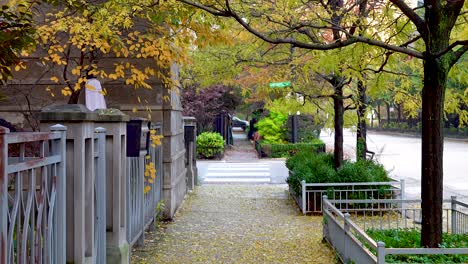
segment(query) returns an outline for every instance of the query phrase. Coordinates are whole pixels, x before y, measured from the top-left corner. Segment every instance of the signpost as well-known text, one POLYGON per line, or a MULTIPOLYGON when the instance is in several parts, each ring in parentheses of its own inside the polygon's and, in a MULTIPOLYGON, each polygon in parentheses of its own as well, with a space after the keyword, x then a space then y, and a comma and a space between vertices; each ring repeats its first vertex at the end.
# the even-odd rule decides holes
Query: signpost
POLYGON ((272 88, 280 88, 291 87, 291 82, 289 81, 285 81, 287 82, 281 82, 269 83, 269 87, 272 88))

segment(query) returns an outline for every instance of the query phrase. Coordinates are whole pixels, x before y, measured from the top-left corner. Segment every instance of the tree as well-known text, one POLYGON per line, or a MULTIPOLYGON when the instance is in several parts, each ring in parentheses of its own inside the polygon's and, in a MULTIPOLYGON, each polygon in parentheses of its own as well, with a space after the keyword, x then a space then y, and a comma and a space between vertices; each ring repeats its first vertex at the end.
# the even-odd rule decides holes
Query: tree
POLYGON ((183 114, 187 116, 194 116, 197 120, 198 131, 200 132, 210 131, 217 116, 221 113, 227 113, 232 114, 241 102, 241 98, 234 93, 233 87, 228 87, 220 85, 215 85, 208 88, 197 90, 195 86, 185 87, 182 92, 182 98, 183 114))
POLYGON ((20 64, 19 57, 22 51, 32 44, 34 39, 33 37, 34 31, 31 12, 29 8, 21 3, 16 6, 2 5, 0 11, 0 84, 5 83, 11 76, 11 65, 16 65, 16 69, 20 68, 24 65, 20 64))
POLYGON ((27 70, 33 69, 40 72, 37 82, 48 83, 51 96, 56 96, 55 88, 72 104, 77 103, 81 91, 86 88, 87 75, 92 74, 107 82, 121 83, 128 87, 151 89, 154 82, 162 82, 166 88, 177 87, 178 83, 169 72, 170 66, 176 63, 183 63, 186 59, 190 45, 202 45, 219 40, 213 37, 218 30, 213 27, 213 19, 204 18, 200 11, 173 1, 146 0, 142 1, 119 1, 115 0, 97 1, 60 1, 50 0, 40 6, 34 16, 34 20, 37 24, 35 37, 37 44, 33 50, 23 56, 27 70), (199 33, 196 37, 194 29, 199 33))
POLYGON ((291 44, 297 47, 313 50, 322 50, 337 49, 359 43, 363 43, 381 48, 391 54, 398 53, 405 54, 423 60, 424 76, 422 94, 422 177, 421 183, 422 193, 422 245, 426 247, 438 247, 442 240, 443 143, 443 134, 442 125, 446 85, 449 71, 468 49, 466 20, 467 8, 464 0, 452 0, 448 1, 428 0, 418 7, 412 8, 402 0, 376 1, 348 1, 345 6, 341 0, 319 1, 288 1, 282 2, 226 1, 222 4, 216 1, 196 2, 189 0, 178 0, 184 3, 204 10, 216 16, 233 18, 248 31, 265 41, 276 44, 291 44), (366 15, 362 16, 356 10, 361 3, 370 6, 366 15), (323 34, 332 31, 338 35, 331 41, 321 38, 323 34), (416 10, 422 10, 424 14, 420 14, 416 10))

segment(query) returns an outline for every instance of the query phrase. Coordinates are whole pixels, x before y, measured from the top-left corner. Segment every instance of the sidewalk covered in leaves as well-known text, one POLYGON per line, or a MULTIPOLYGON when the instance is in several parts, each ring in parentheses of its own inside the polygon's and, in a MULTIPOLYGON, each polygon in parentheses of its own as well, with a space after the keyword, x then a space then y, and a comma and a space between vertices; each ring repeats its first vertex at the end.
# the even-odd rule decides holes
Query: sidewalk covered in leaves
POLYGON ((146 234, 145 246, 133 250, 131 263, 335 263, 336 259, 331 249, 322 242, 322 216, 302 216, 293 201, 288 194, 286 185, 227 185, 204 185, 197 188, 193 193, 188 196, 173 222, 163 223, 155 232, 146 234))

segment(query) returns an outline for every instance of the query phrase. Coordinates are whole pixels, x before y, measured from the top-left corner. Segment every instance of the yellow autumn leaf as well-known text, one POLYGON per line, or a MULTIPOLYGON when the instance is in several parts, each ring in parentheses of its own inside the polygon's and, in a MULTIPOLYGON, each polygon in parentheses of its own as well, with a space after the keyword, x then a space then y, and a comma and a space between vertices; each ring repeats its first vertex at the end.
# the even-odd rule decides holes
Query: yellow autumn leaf
POLYGON ((56 83, 60 82, 59 81, 58 77, 54 76, 49 79, 53 81, 56 83))
POLYGON ((85 88, 92 91, 95 91, 96 89, 94 86, 87 84, 86 83, 85 88))

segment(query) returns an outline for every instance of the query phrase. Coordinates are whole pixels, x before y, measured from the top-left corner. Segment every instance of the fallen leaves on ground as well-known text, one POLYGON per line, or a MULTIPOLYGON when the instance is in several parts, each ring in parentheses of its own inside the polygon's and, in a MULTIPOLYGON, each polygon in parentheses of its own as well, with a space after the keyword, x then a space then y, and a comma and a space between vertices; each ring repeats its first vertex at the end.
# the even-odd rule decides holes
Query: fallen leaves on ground
POLYGON ((204 185, 199 187, 188 196, 172 222, 163 223, 155 232, 146 234, 145 246, 132 250, 132 263, 336 263, 334 252, 322 241, 322 216, 303 216, 287 193, 287 185, 204 185))

